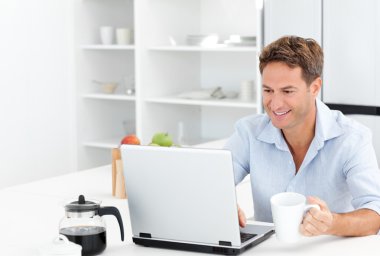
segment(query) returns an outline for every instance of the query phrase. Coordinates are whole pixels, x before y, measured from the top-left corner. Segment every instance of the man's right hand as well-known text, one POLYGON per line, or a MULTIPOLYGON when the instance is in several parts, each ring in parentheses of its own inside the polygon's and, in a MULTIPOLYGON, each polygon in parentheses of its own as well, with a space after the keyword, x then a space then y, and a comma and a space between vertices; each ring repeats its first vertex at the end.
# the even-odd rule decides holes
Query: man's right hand
POLYGON ((246 225, 246 217, 244 212, 238 205, 238 215, 239 223, 240 227, 244 228, 246 225))

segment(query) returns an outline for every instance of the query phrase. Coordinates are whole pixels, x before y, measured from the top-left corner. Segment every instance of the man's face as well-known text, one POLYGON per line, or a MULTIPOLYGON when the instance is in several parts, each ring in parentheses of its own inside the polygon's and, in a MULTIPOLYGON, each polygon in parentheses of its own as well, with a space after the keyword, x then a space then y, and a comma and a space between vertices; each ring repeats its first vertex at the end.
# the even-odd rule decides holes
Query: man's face
POLYGON ((302 79, 302 70, 300 67, 292 68, 281 62, 272 62, 265 67, 262 74, 263 86, 263 105, 274 126, 285 131, 290 130, 303 125, 305 121, 311 120, 310 117, 313 117, 313 112, 315 109, 315 100, 321 86, 321 79, 319 78, 312 82, 310 86, 302 79))

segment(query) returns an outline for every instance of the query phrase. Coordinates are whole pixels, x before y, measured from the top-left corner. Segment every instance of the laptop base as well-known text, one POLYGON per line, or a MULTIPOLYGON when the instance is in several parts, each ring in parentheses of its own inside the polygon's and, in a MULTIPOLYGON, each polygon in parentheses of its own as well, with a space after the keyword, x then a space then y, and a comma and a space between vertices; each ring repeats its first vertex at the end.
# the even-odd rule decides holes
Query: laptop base
POLYGON ((169 241, 156 240, 149 238, 132 237, 134 243, 138 245, 149 247, 153 247, 179 250, 200 252, 227 255, 237 255, 256 245, 269 238, 274 232, 274 229, 261 237, 243 247, 239 248, 234 248, 227 246, 216 246, 208 245, 192 244, 169 241))

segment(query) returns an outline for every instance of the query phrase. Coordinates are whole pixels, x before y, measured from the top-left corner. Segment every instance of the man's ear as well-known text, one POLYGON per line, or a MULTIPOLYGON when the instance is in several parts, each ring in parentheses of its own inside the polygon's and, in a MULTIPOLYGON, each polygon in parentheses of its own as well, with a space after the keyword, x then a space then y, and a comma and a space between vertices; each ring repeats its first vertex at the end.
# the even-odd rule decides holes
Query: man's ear
POLYGON ((322 79, 319 77, 317 78, 311 83, 310 88, 310 92, 316 97, 320 91, 322 86, 322 79))

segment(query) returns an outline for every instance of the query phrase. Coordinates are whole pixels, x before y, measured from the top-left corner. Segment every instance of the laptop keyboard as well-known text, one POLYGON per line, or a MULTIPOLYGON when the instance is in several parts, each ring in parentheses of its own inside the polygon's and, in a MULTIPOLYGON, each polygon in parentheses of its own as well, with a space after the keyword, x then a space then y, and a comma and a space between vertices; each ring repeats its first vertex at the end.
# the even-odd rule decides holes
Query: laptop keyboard
POLYGON ((243 243, 252 238, 256 236, 257 234, 242 233, 241 231, 240 236, 242 244, 243 243))

